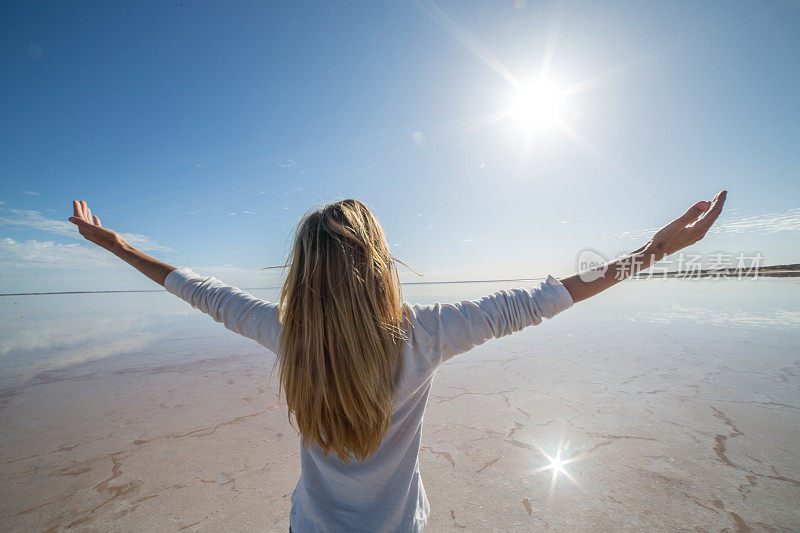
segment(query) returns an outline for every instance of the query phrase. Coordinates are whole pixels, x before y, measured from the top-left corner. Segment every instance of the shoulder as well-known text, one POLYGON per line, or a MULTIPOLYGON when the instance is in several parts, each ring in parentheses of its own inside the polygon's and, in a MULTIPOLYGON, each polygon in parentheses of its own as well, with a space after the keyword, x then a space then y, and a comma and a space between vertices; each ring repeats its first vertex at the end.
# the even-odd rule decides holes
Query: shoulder
POLYGON ((443 322, 447 322, 448 308, 454 308, 453 304, 432 303, 434 304, 404 304, 406 320, 406 330, 408 334, 408 343, 414 351, 424 354, 437 353, 440 348, 441 338, 443 331, 443 322))
POLYGON ((430 331, 438 327, 439 317, 440 317, 443 304, 438 303, 430 304, 415 304, 403 303, 405 326, 411 335, 417 330, 430 331))

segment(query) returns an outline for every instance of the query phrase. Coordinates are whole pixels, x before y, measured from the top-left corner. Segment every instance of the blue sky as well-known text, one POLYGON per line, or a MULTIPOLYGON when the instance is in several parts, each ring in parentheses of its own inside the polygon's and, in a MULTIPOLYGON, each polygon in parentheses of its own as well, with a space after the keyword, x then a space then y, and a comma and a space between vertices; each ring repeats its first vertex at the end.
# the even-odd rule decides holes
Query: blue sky
POLYGON ((0 18, 0 49, 4 82, 0 86, 0 291, 152 288, 153 283, 78 236, 67 220, 73 199, 84 199, 102 220, 153 256, 246 286, 274 285, 275 274, 256 277, 255 269, 284 261, 295 225, 306 209, 327 201, 353 196, 367 202, 381 219, 394 254, 425 274, 424 281, 529 277, 572 272, 579 250, 590 246, 610 256, 640 246, 650 231, 723 188, 730 190, 726 210, 715 231, 694 248, 698 253, 761 253, 769 264, 800 261, 799 124, 800 5, 795 2, 461 2, 268 2, 5 3, 0 18), (561 98, 557 118, 520 114, 519 97, 546 69, 548 86, 561 98))

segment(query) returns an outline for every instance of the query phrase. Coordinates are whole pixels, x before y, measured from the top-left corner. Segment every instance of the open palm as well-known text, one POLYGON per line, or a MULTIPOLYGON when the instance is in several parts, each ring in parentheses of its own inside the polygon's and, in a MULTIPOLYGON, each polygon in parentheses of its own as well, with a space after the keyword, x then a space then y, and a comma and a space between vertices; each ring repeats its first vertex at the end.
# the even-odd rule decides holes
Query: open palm
POLYGON ((698 202, 686 211, 686 213, 662 228, 657 232, 648 244, 649 250, 659 257, 674 253, 701 240, 712 226, 722 211, 727 192, 723 190, 718 193, 711 202, 705 201, 698 202))
POLYGON ((93 216, 85 201, 79 201, 73 200, 74 216, 67 219, 78 226, 80 234, 88 240, 110 251, 117 247, 125 244, 125 240, 118 234, 112 230, 102 227, 100 220, 97 216, 93 216))

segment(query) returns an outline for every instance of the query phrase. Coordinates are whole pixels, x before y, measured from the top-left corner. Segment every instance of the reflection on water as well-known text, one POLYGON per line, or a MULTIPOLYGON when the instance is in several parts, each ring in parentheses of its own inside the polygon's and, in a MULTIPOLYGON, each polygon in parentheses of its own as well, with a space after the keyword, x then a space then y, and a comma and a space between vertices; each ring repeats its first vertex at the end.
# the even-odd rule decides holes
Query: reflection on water
POLYGON ((0 300, 0 389, 33 378, 42 373, 120 354, 140 351, 147 348, 157 341, 175 335, 192 322, 194 317, 191 308, 171 295, 158 293, 116 293, 112 294, 90 294, 10 297, 0 300))
MULTIPOLYGON (((115 293, 10 297, 0 299, 0 388, 32 378, 40 373, 126 353, 147 350, 154 342, 197 335, 226 335, 224 328, 176 297, 166 293, 115 293)), ((569 311, 552 322, 552 328, 578 327, 583 330, 601 327, 612 329, 615 335, 635 335, 659 325, 675 328, 705 328, 709 337, 728 334, 726 328, 742 329, 781 330, 795 338, 800 327, 800 284, 793 280, 649 280, 631 281, 569 311)), ((404 299, 411 303, 451 302, 476 298, 504 288, 535 285, 539 282, 474 282, 470 283, 404 285, 404 299)), ((277 289, 258 289, 249 291, 260 298, 275 301, 279 295, 277 289)))
MULTIPOLYGON (((756 311, 741 309, 726 310, 722 309, 712 309, 700 307, 689 307, 675 306, 671 310, 660 315, 648 317, 648 321, 655 323, 678 323, 682 321, 688 321, 701 322, 718 326, 766 328, 782 328, 795 329, 800 327, 800 311, 783 309, 779 309, 756 311)), ((637 320, 634 316, 630 320, 637 320)))

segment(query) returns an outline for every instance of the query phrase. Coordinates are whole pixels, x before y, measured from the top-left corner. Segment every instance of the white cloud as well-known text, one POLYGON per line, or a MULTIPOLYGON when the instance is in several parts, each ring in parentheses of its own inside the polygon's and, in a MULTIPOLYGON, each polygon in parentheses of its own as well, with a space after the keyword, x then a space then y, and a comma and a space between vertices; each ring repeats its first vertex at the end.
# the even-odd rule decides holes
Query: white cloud
POLYGON ((720 221, 720 223, 711 230, 724 235, 733 235, 748 232, 756 232, 764 234, 771 234, 788 231, 791 232, 800 232, 800 208, 795 208, 782 212, 776 212, 733 220, 720 221))
POLYGON ((150 237, 142 234, 126 233, 120 233, 121 236, 129 243, 139 250, 144 252, 157 251, 170 252, 175 251, 170 247, 159 244, 150 237))
POLYGON ((0 216, 0 225, 25 227, 25 228, 43 231, 75 238, 78 234, 75 225, 65 220, 61 221, 49 219, 43 216, 40 212, 31 210, 8 209, 9 216, 4 213, 0 216))
POLYGON ((8 237, 0 239, 0 265, 15 268, 26 267, 70 268, 121 266, 110 253, 96 246, 91 247, 75 243, 66 244, 35 240, 17 241, 8 237))
POLYGON ((420 131, 415 131, 412 135, 412 139, 416 144, 421 145, 424 141, 424 137, 422 132, 420 131))
MULTIPOLYGON (((781 212, 774 212, 740 218, 730 218, 718 220, 707 235, 729 237, 749 233, 764 235, 786 232, 793 232, 800 233, 800 208, 794 208, 781 212)), ((661 228, 653 227, 648 228, 604 235, 603 238, 626 238, 637 239, 648 238, 661 228)))
POLYGON ((285 160, 277 162, 277 166, 281 167, 282 168, 288 168, 293 167, 297 164, 296 163, 293 159, 290 158, 285 160))
POLYGON ((36 191, 30 190, 29 190, 22 191, 22 194, 29 195, 33 195, 37 196, 41 194, 40 193, 36 191))
MULTIPOLYGON (((78 239, 82 239, 75 225, 65 220, 61 221, 47 218, 37 211, 31 210, 7 209, 0 216, 0 225, 11 226, 42 231, 78 239)), ((120 233, 123 238, 138 249, 145 252, 152 251, 159 251, 172 252, 172 248, 157 243, 150 236, 132 233, 120 233)))

